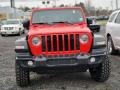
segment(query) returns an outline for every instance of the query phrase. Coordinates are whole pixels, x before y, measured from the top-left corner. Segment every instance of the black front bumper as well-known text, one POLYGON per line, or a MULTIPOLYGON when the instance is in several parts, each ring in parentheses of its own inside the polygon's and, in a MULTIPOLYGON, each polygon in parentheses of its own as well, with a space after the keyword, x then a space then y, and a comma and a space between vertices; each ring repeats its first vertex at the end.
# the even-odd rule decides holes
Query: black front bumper
POLYGON ((79 71, 83 72, 87 70, 90 67, 95 67, 97 66, 105 60, 107 54, 106 53, 105 49, 104 48, 102 49, 93 49, 91 53, 89 54, 79 54, 60 56, 50 56, 46 57, 42 56, 38 57, 31 56, 30 54, 26 52, 27 53, 16 53, 16 58, 17 64, 18 62, 20 66, 24 68, 28 68, 33 71, 40 73, 46 73, 61 72, 61 71, 63 72, 70 71, 68 72, 73 71, 79 71), (33 63, 33 65, 28 65, 28 61, 32 61, 33 63), (91 62, 91 58, 95 58, 95 61, 91 62))

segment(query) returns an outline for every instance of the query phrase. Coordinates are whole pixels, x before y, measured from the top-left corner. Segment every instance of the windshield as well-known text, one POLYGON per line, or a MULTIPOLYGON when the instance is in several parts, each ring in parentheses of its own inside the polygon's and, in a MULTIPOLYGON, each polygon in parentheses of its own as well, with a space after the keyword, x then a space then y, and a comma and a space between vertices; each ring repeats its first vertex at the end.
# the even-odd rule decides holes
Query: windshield
POLYGON ((8 20, 8 22, 7 20, 5 24, 19 24, 19 21, 17 20, 8 20))
POLYGON ((34 24, 47 23, 62 22, 66 22, 75 23, 82 22, 84 20, 83 17, 82 12, 81 14, 80 10, 76 9, 71 9, 69 10, 51 10, 37 11, 33 13, 32 22, 34 24))

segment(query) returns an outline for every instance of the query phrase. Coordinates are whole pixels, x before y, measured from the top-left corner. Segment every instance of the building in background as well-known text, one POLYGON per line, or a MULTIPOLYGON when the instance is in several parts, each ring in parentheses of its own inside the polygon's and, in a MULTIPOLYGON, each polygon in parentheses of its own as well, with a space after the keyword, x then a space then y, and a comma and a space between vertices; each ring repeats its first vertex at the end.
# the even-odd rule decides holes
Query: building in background
POLYGON ((16 17, 18 19, 23 19, 28 17, 29 18, 31 14, 30 12, 24 12, 21 10, 17 9, 15 10, 16 14, 14 14, 14 9, 8 6, 4 7, 0 7, 0 19, 12 19, 16 17))

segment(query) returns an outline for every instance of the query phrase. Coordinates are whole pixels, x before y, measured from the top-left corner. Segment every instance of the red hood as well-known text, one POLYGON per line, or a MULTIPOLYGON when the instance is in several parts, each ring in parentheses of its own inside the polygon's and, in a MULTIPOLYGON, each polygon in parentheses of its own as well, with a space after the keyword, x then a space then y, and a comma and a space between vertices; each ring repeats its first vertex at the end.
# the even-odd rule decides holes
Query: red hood
POLYGON ((32 36, 31 35, 46 34, 57 34, 60 33, 58 34, 63 33, 80 33, 85 32, 83 33, 87 32, 85 33, 90 32, 91 32, 87 26, 85 25, 80 25, 77 24, 73 25, 52 25, 54 26, 46 25, 41 25, 31 26, 30 30, 28 34, 28 35, 32 36))

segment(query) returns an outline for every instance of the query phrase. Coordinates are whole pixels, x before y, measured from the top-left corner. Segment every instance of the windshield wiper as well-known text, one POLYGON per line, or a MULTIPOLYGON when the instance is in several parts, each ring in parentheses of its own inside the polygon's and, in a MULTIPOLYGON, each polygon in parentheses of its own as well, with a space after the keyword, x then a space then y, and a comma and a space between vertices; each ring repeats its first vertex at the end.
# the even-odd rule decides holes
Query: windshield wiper
POLYGON ((45 24, 52 25, 50 23, 32 23, 35 24, 45 24))
POLYGON ((52 22, 53 24, 56 23, 63 23, 74 24, 71 22, 65 21, 62 21, 58 22, 52 22))

